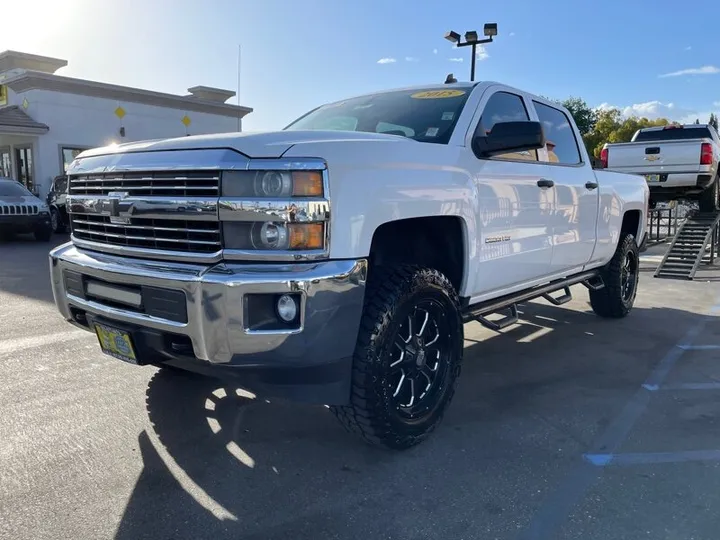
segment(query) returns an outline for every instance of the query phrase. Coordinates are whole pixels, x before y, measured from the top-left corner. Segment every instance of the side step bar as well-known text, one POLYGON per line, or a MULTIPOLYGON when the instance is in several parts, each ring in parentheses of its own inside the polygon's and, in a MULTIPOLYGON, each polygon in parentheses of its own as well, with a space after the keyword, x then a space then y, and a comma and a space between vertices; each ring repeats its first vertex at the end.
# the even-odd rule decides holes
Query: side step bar
POLYGON ((463 316, 464 322, 477 321, 492 330, 498 331, 518 322, 518 315, 517 304, 542 297, 552 304, 558 306, 569 302, 572 298, 570 286, 581 283, 591 290, 599 290, 605 286, 597 270, 592 270, 536 287, 476 304, 467 307, 463 316), (502 319, 495 321, 487 319, 487 315, 499 312, 509 310, 509 314, 502 319), (558 291, 562 291, 561 296, 551 296, 558 291))

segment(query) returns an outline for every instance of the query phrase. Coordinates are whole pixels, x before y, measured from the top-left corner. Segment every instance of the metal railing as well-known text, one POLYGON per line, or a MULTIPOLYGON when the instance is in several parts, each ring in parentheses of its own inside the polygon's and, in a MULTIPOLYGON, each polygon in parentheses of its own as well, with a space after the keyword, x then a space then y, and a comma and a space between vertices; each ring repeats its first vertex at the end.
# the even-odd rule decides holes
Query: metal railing
POLYGON ((676 201, 672 201, 668 206, 653 209, 649 212, 647 225, 648 229, 648 236, 647 240, 648 244, 655 244, 665 242, 673 238, 686 218, 686 214, 680 217, 679 213, 679 209, 676 201))
POLYGON ((720 259, 720 223, 716 223, 714 226, 711 238, 710 245, 710 250, 703 255, 702 262, 708 264, 713 265, 716 258, 720 259))

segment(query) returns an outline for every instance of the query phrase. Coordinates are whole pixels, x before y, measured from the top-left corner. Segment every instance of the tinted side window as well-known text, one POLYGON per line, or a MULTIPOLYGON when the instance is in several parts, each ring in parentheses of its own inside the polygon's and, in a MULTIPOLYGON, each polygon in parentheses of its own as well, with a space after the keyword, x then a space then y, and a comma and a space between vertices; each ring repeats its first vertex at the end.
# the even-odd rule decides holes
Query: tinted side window
MULTIPOLYGON (((530 119, 522 98, 517 95, 505 92, 496 92, 489 99, 484 109, 476 131, 476 135, 486 135, 496 123, 502 122, 519 121, 529 121, 530 119)), ((517 160, 537 160, 537 153, 534 149, 530 151, 516 152, 498 155, 496 158, 517 160)))
POLYGON ((67 192, 67 178, 65 177, 61 177, 57 179, 54 190, 59 193, 63 193, 67 192))
POLYGON ((566 115, 561 111, 537 102, 534 102, 537 113, 545 134, 548 153, 548 161, 565 164, 577 164, 581 163, 580 151, 570 122, 566 115))

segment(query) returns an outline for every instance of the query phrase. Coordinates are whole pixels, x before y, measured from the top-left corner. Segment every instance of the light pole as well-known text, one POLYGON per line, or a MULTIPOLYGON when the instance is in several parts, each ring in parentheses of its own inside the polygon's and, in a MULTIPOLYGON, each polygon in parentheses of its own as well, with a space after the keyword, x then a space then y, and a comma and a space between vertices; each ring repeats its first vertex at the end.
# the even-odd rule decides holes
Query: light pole
POLYGON ((497 23, 488 23, 484 25, 484 34, 488 39, 479 40, 477 31, 469 31, 465 33, 465 42, 461 42, 461 35, 453 31, 450 31, 445 34, 445 39, 456 44, 457 47, 472 46, 471 73, 471 82, 474 81, 476 56, 476 49, 477 45, 493 42, 493 36, 497 36, 497 23))

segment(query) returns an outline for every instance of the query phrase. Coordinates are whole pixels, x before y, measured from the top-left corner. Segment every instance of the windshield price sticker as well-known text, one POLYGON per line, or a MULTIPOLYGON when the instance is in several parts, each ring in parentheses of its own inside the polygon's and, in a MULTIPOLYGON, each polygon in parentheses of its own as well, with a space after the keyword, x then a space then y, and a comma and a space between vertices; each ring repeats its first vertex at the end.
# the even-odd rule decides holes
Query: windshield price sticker
POLYGON ((432 90, 430 91, 425 91, 414 93, 409 97, 416 99, 438 99, 456 97, 460 96, 465 94, 465 91, 457 90, 432 90))

